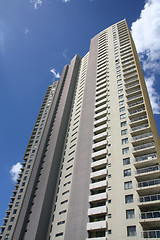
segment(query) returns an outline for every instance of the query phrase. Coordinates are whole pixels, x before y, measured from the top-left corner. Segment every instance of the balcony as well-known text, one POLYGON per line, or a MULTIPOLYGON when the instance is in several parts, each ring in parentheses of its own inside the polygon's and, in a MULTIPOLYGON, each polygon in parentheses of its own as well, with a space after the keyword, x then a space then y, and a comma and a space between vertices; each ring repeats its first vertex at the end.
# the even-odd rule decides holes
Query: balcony
POLYGON ((151 143, 147 143, 142 145, 135 146, 133 149, 133 152, 134 156, 138 156, 145 153, 146 154, 153 154, 151 153, 155 152, 155 146, 154 142, 149 142, 151 143))
POLYGON ((95 127, 93 130, 94 134, 98 134, 103 132, 107 129, 108 125, 106 124, 104 124, 98 127, 95 127))
POLYGON ((106 200, 107 198, 107 193, 105 192, 103 193, 102 193, 91 195, 89 197, 89 202, 94 202, 102 200, 106 200))
POLYGON ((99 230, 106 229, 107 228, 106 221, 96 221, 98 222, 93 222, 87 223, 87 231, 94 230, 99 230))
POLYGON ((143 231, 142 234, 142 238, 149 239, 155 239, 155 240, 160 238, 160 230, 149 230, 147 231, 143 231))
POLYGON ((160 185, 160 178, 156 179, 155 179, 147 181, 139 182, 138 184, 138 188, 141 188, 148 187, 156 185, 160 185))
POLYGON ((149 205, 153 207, 153 206, 157 207, 155 206, 159 207, 160 205, 160 194, 153 194, 151 195, 147 195, 139 197, 139 201, 138 205, 142 208, 143 206, 147 206, 148 207, 149 205))
POLYGON ((95 108, 95 112, 96 114, 105 110, 106 110, 107 106, 105 102, 104 104, 100 106, 95 108))
POLYGON ((147 173, 160 170, 159 166, 157 165, 153 166, 152 166, 144 168, 137 169, 136 174, 140 174, 147 173))
POLYGON ((93 136, 93 140, 94 142, 98 142, 106 139, 107 138, 107 134, 108 133, 104 132, 93 136))
POLYGON ((107 169, 104 169, 100 170, 93 172, 90 174, 90 178, 93 179, 94 178, 95 179, 101 177, 105 177, 107 174, 107 169))
POLYGON ((135 65, 134 61, 131 61, 132 64, 123 65, 122 67, 124 72, 126 68, 130 68, 135 67, 135 65))
POLYGON ((138 94, 128 98, 127 101, 128 103, 129 101, 128 105, 130 102, 136 102, 138 100, 142 100, 143 98, 142 93, 141 93, 139 94, 138 94))
POLYGON ((106 118, 108 117, 104 117, 98 120, 94 121, 94 126, 97 127, 106 123, 108 119, 106 118))
POLYGON ((106 80, 103 82, 106 82, 96 87, 96 92, 97 92, 102 89, 107 87, 106 80))
POLYGON ((143 142, 144 144, 145 139, 151 140, 152 138, 153 140, 153 136, 152 132, 148 132, 150 133, 147 133, 135 136, 131 139, 132 144, 135 143, 143 142))
POLYGON ((101 112, 94 115, 94 118, 97 120, 106 116, 108 112, 109 111, 105 110, 101 112))
POLYGON ((102 106, 103 104, 107 104, 107 100, 108 99, 104 98, 103 99, 96 102, 95 105, 96 108, 102 106))
POLYGON ((140 219, 142 219, 142 222, 144 220, 159 221, 160 221, 160 211, 153 211, 149 212, 142 212, 140 215, 140 219))
POLYGON ((151 166, 158 163, 158 161, 156 153, 151 153, 153 154, 149 154, 141 156, 135 158, 135 165, 136 165, 140 168, 142 167, 151 166))
POLYGON ((98 160, 94 162, 91 163, 91 168, 94 168, 103 166, 107 164, 107 160, 105 157, 104 159, 98 160))
POLYGON ((141 121, 142 123, 144 119, 144 123, 145 121, 146 123, 147 115, 142 115, 144 116, 137 117, 130 120, 129 122, 132 127, 133 124, 137 124, 137 122, 141 121))
POLYGON ((94 183, 91 183, 89 187, 91 191, 92 190, 97 189, 98 187, 98 189, 102 188, 107 187, 107 181, 105 180, 97 182, 94 183))
POLYGON ((101 214, 107 213, 107 207, 105 206, 99 206, 101 207, 96 207, 88 209, 88 216, 96 215, 101 214))
POLYGON ((138 76, 136 74, 136 76, 129 79, 125 81, 125 86, 128 86, 126 85, 136 82, 134 81, 138 81, 138 76))
POLYGON ((135 110, 133 110, 129 112, 129 117, 133 117, 133 116, 143 112, 145 111, 145 107, 140 108, 135 110))
POLYGON ((138 71, 137 70, 136 68, 131 68, 129 69, 124 71, 123 69, 123 73, 124 77, 125 78, 131 75, 131 73, 134 74, 138 71))
POLYGON ((128 75, 124 76, 124 80, 130 79, 131 77, 136 76, 137 76, 137 72, 136 71, 128 75))
POLYGON ((138 78, 135 82, 125 86, 126 90, 129 90, 133 88, 137 88, 139 85, 139 81, 138 78))
POLYGON ((131 132, 132 136, 134 134, 139 134, 150 131, 149 126, 149 124, 147 123, 145 124, 144 124, 137 126, 131 128, 131 132))
POLYGON ((107 142, 107 140, 102 140, 104 141, 101 141, 92 145, 92 149, 95 151, 101 150, 105 148, 106 148, 107 142))

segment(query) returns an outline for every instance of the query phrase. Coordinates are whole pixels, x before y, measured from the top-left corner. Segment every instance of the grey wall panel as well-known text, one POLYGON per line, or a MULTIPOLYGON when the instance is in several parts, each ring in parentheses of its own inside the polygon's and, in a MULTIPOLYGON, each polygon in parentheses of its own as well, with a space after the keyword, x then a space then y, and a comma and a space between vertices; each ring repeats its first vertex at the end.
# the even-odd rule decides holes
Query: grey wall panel
POLYGON ((67 218, 66 229, 64 239, 67 240, 83 240, 87 238, 87 232, 86 228, 88 220, 88 213, 89 203, 88 205, 89 189, 90 179, 91 163, 92 145, 93 131, 94 113, 95 97, 96 75, 97 61, 98 41, 98 37, 94 37, 91 41, 89 56, 87 75, 86 83, 85 87, 82 107, 82 111, 80 120, 79 133, 78 135, 75 162, 73 174, 71 192, 69 202, 69 206, 67 218))

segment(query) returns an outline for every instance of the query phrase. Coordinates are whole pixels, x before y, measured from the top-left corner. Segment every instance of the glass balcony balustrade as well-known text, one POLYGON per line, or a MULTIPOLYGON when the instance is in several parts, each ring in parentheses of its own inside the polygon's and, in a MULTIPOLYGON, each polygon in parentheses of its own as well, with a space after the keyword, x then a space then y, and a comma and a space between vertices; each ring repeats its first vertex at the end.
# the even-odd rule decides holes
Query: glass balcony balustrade
POLYGON ((151 154, 145 155, 138 157, 135 158, 135 162, 138 162, 147 160, 151 160, 155 158, 157 158, 157 157, 156 153, 151 154))
POLYGON ((133 137, 132 140, 133 141, 139 140, 145 138, 151 137, 154 135, 150 132, 148 133, 147 133, 136 136, 133 137))
POLYGON ((149 126, 148 122, 147 124, 140 125, 140 126, 133 127, 132 126, 131 131, 134 131, 142 129, 149 127, 149 126))
POLYGON ((140 218, 143 219, 149 219, 160 218, 160 211, 153 211, 149 212, 143 212, 140 214, 140 218))
POLYGON ((129 115, 135 114, 146 110, 145 109, 144 107, 142 108, 140 108, 136 110, 134 110, 130 112, 129 111, 129 115))
POLYGON ((157 165, 153 166, 150 166, 145 168, 141 168, 136 170, 136 174, 140 174, 147 173, 154 171, 156 171, 160 170, 159 166, 157 165))
POLYGON ((152 195, 148 195, 139 197, 139 202, 142 203, 149 202, 158 201, 159 200, 160 202, 160 194, 156 194, 152 195))
POLYGON ((142 236, 142 238, 144 238, 147 239, 145 238, 150 239, 159 239, 160 237, 160 230, 150 230, 148 231, 143 231, 142 236))
POLYGON ((147 187, 160 184, 160 178, 156 179, 155 179, 147 181, 139 182, 137 186, 138 188, 147 187))
POLYGON ((137 146, 134 147, 133 150, 134 151, 140 150, 146 148, 154 147, 155 146, 154 142, 150 142, 152 143, 149 143, 137 146))
POLYGON ((139 97, 142 97, 142 93, 141 93, 139 94, 138 94, 134 96, 128 98, 127 101, 130 101, 139 97))

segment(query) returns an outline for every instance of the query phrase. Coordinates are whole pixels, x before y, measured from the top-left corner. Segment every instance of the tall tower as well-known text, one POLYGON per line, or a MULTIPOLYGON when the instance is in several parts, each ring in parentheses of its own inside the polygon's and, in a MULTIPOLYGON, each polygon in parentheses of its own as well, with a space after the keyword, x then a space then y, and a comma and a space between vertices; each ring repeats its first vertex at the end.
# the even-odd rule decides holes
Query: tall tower
POLYGON ((160 239, 160 170, 158 164, 160 157, 160 142, 145 83, 139 60, 126 20, 122 20, 101 32, 91 39, 89 52, 82 58, 77 55, 73 58, 69 66, 64 67, 60 81, 54 83, 49 88, 46 95, 25 153, 23 166, 13 193, 2 228, 1 239, 26 240, 34 239, 39 240, 99 240, 156 239, 160 239))

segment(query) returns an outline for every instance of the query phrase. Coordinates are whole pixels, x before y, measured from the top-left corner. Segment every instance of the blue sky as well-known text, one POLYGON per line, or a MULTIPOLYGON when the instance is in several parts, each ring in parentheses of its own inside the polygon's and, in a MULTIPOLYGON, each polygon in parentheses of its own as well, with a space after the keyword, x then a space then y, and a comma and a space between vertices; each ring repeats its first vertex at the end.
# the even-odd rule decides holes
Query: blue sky
POLYGON ((49 84, 52 84, 53 80, 61 74, 64 65, 71 62, 70 61, 77 52, 82 57, 88 52, 90 39, 95 35, 104 29, 126 17, 129 27, 132 31, 143 67, 144 72, 159 132, 160 132, 160 70, 159 66, 160 60, 160 46, 159 42, 160 36, 160 4, 159 0, 151 0, 149 1, 139 0, 59 0, 2 0, 0 2, 0 87, 1 91, 0 98, 1 119, 0 130, 1 134, 0 143, 1 149, 0 154, 0 185, 1 189, 0 208, 0 224, 3 223, 2 219, 5 215, 5 211, 10 200, 14 186, 14 181, 16 174, 21 162, 35 122, 43 100, 46 91, 49 84))

